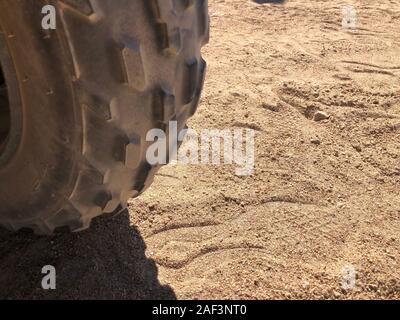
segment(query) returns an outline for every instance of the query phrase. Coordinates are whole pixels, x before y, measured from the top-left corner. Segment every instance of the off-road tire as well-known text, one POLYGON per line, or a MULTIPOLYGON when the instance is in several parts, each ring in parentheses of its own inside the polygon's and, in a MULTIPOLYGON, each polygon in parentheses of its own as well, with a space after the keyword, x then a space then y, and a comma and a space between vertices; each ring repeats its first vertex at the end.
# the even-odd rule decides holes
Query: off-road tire
POLYGON ((68 227, 72 232, 89 228, 92 219, 104 213, 118 212, 124 209, 129 198, 137 196, 150 186, 159 166, 151 166, 146 160, 146 151, 150 144, 146 139, 146 133, 153 128, 167 129, 169 120, 177 120, 179 130, 184 128, 189 117, 195 113, 203 86, 206 64, 200 53, 201 47, 207 43, 209 26, 207 0, 13 0, 0 0, 0 35, 7 47, 7 54, 0 55, 0 61, 8 87, 10 104, 14 121, 15 151, 6 157, 0 153, 0 225, 14 231, 24 228, 29 228, 40 234, 50 234, 62 227, 68 227), (44 30, 41 25, 43 17, 42 8, 46 4, 54 5, 57 13, 57 30, 44 30), (17 118, 21 117, 19 132, 17 118))

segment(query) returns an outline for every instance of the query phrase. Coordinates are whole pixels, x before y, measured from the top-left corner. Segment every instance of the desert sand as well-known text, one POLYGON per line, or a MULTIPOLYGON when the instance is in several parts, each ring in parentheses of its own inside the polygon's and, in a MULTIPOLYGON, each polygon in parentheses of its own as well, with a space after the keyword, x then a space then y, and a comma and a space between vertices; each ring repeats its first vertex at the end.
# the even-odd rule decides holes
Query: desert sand
POLYGON ((250 128, 256 131, 255 173, 250 177, 237 177, 232 166, 171 165, 163 168, 156 178, 153 186, 142 196, 129 202, 129 210, 117 217, 98 219, 89 231, 78 234, 61 234, 51 240, 27 234, 0 233, 0 298, 96 298, 145 299, 149 298, 208 299, 383 299, 400 298, 400 1, 309 1, 291 0, 283 4, 260 4, 244 0, 210 0, 211 41, 204 51, 208 71, 201 106, 189 125, 196 130, 207 128, 250 128), (57 291, 45 291, 40 288, 41 267, 52 263, 57 269, 57 291), (356 29, 342 27, 342 9, 345 4, 353 5, 357 14, 356 29), (343 288, 345 268, 353 268, 355 275, 354 287, 343 288))

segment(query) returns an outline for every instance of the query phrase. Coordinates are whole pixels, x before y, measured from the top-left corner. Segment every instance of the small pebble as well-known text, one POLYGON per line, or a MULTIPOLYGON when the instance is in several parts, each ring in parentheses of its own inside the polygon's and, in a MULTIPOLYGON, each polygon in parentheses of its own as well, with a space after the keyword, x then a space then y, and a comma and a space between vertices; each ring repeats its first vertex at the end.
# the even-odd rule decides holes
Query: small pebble
POLYGON ((315 121, 320 121, 325 120, 329 118, 329 115, 326 113, 322 111, 319 111, 315 112, 313 119, 315 121))
POLYGON ((313 138, 309 141, 313 144, 318 145, 322 144, 321 143, 321 142, 319 138, 313 138))

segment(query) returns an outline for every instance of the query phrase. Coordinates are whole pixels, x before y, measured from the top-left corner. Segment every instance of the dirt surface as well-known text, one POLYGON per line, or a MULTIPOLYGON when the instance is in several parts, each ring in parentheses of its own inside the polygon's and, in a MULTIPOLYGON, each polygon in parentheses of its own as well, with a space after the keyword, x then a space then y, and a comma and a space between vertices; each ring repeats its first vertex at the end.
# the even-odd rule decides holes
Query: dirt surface
POLYGON ((251 128, 256 130, 256 166, 254 176, 238 178, 232 166, 168 166, 161 171, 150 190, 141 197, 130 202, 129 211, 113 219, 98 219, 90 231, 72 235, 61 235, 51 239, 24 234, 13 235, 0 231, 0 298, 180 298, 284 299, 289 298, 331 299, 400 298, 400 9, 398 1, 351 1, 357 12, 357 29, 350 30, 342 28, 342 6, 347 3, 339 1, 288 1, 285 5, 263 4, 242 0, 210 0, 212 27, 211 41, 204 53, 209 65, 205 90, 199 111, 190 123, 193 128, 251 128), (52 263, 57 269, 57 290, 49 292, 40 289, 41 267, 52 263), (341 287, 345 267, 355 268, 356 276, 355 288, 346 290, 341 287))

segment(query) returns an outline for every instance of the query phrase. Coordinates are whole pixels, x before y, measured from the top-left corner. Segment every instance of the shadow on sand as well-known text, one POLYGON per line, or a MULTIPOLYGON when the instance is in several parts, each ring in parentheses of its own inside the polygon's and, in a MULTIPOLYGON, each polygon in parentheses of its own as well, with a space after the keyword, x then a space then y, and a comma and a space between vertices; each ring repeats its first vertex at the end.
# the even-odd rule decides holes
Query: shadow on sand
POLYGON ((62 234, 51 237, 40 237, 25 233, 12 234, 2 229, 0 231, 0 299, 177 299, 171 287, 160 285, 157 277, 158 271, 155 262, 144 255, 146 247, 143 239, 136 228, 130 225, 128 212, 126 211, 115 218, 101 218, 94 221, 90 230, 75 234, 62 234), (44 265, 53 265, 57 272, 57 289, 48 291, 41 289, 42 276, 41 271, 44 265))

